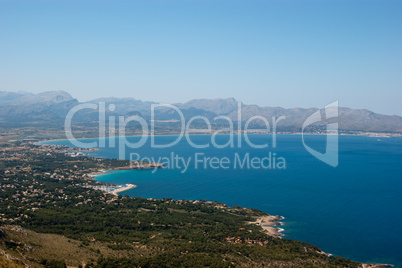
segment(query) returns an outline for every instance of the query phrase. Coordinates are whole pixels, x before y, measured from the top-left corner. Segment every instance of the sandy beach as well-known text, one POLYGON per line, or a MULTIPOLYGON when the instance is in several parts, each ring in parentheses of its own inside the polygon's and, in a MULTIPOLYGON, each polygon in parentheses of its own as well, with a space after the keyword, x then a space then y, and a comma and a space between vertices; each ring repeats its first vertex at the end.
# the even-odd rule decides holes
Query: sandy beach
POLYGON ((269 215, 266 216, 263 216, 256 218, 258 219, 254 222, 250 222, 250 224, 255 224, 262 227, 267 234, 274 237, 280 237, 284 235, 281 232, 285 229, 278 228, 273 226, 278 226, 282 223, 278 221, 284 219, 284 217, 276 215, 277 216, 269 215))
POLYGON ((110 173, 110 171, 104 170, 98 170, 100 171, 93 172, 89 174, 86 175, 92 177, 97 177, 97 176, 105 174, 110 173))
POLYGON ((112 194, 116 195, 116 196, 120 193, 126 191, 137 187, 136 185, 132 184, 126 184, 126 186, 125 187, 121 187, 113 191, 112 194))

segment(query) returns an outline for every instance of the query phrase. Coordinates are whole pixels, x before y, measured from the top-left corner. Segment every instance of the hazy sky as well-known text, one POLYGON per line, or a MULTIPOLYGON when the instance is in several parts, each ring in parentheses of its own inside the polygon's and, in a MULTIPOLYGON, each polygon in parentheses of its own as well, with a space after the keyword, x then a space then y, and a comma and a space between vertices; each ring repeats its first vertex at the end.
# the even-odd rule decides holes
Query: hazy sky
POLYGON ((104 1, 96 0, 80 1, 76 0, 66 1, 6 1, 0 0, 0 90, 38 92, 52 90, 65 90, 81 101, 103 96, 127 97, 171 103, 182 102, 195 98, 221 98, 234 97, 248 104, 290 107, 320 107, 339 99, 340 105, 354 108, 366 108, 381 113, 402 115, 402 1, 378 0, 342 0, 292 1, 282 0, 252 1, 248 0, 180 1, 104 1))

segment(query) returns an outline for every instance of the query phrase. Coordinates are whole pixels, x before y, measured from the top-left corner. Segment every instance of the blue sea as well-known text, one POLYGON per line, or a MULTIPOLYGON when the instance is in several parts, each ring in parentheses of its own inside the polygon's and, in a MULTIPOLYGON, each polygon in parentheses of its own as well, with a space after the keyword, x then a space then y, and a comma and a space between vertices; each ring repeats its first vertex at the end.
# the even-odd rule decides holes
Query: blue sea
MULTIPOLYGON (((272 135, 248 135, 250 143, 262 145, 268 143, 268 148, 255 148, 248 144, 245 136, 235 136, 234 147, 218 148, 212 146, 196 150, 184 137, 176 145, 166 148, 153 148, 149 136, 142 147, 136 148, 125 147, 123 156, 127 159, 147 158, 157 161, 170 159, 166 168, 155 170, 134 170, 113 172, 109 174, 98 176, 96 180, 116 184, 134 183, 137 187, 121 194, 151 198, 198 199, 216 200, 227 204, 259 209, 271 214, 284 216, 284 234, 286 238, 310 242, 319 247, 325 252, 363 262, 382 263, 391 263, 398 267, 402 267, 402 137, 380 138, 360 136, 339 136, 339 166, 333 167, 315 158, 304 148, 301 135, 277 135, 276 145, 274 149, 272 135), (191 159, 186 171, 182 164, 174 165, 175 159, 191 159), (225 158, 225 164, 221 165, 208 163, 208 157, 220 160, 225 158), (263 166, 258 164, 258 159, 264 159, 263 166), (256 159, 254 165, 250 164, 252 158, 256 159)), ((91 154, 97 157, 110 158, 119 158, 119 140, 105 139, 106 146, 91 154)), ((320 152, 325 152, 326 135, 310 135, 305 138, 306 144, 320 152)), ((211 144, 212 135, 193 135, 190 142, 200 145, 211 144)), ((178 136, 155 136, 155 144, 164 145, 176 140, 178 136)), ((215 137, 217 144, 224 145, 230 141, 230 135, 219 135, 215 137)), ((72 146, 69 141, 51 141, 45 143, 72 146)), ((132 143, 138 142, 141 137, 130 137, 126 139, 132 143)), ((93 142, 99 139, 87 139, 80 142, 93 142)))

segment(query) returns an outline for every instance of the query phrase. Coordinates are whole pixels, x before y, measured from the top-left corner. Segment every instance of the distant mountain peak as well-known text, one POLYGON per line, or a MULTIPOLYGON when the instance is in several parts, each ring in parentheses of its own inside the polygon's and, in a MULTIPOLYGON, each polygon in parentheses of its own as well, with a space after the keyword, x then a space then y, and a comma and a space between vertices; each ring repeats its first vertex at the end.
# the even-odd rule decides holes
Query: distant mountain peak
POLYGON ((200 102, 230 102, 237 103, 237 100, 235 98, 231 97, 232 98, 217 98, 209 99, 205 98, 197 99, 192 99, 186 102, 185 104, 189 103, 200 102))
POLYGON ((0 91, 0 102, 12 101, 12 100, 20 98, 24 96, 30 95, 34 95, 32 93, 22 92, 24 91, 14 92, 0 91))
POLYGON ((130 97, 121 98, 111 97, 101 97, 103 98, 98 98, 87 102, 92 103, 98 104, 100 102, 104 102, 107 104, 105 105, 113 104, 117 107, 116 108, 115 112, 120 115, 131 114, 135 112, 146 113, 150 110, 151 105, 156 103, 157 102, 147 101, 143 101, 130 97))
POLYGON ((47 91, 45 92, 34 95, 38 98, 41 98, 43 102, 44 101, 48 101, 56 103, 60 103, 73 100, 75 99, 68 93, 64 91, 47 91))
POLYGON ((213 99, 194 99, 180 105, 180 106, 184 108, 188 108, 193 107, 198 109, 202 109, 206 111, 212 112, 219 115, 226 115, 231 113, 237 110, 238 108, 238 103, 236 99, 234 98, 226 98, 224 99, 220 98, 217 98, 213 99))
MULTIPOLYGON (((224 115, 235 121, 239 120, 245 122, 256 116, 265 118, 269 120, 282 116, 286 117, 278 123, 278 130, 292 132, 299 132, 307 118, 318 110, 314 108, 288 108, 251 105, 240 103, 241 109, 239 111, 239 104, 235 98, 216 98, 214 99, 194 99, 184 103, 175 104, 182 112, 186 119, 196 116, 203 116, 213 121, 216 116, 224 115)), ((68 93, 64 91, 49 91, 36 94, 21 92, 10 92, 0 91, 0 123, 7 125, 17 122, 28 124, 34 122, 50 122, 61 124, 69 110, 79 102, 68 93)), ((347 131, 392 132, 402 133, 402 117, 382 115, 365 109, 354 109, 339 107, 339 115, 337 119, 340 130, 347 131)), ((151 106, 157 102, 143 101, 131 97, 125 98, 108 97, 89 101, 89 103, 98 103, 103 100, 107 105, 115 104, 116 108, 112 113, 124 116, 141 114, 148 120, 151 114, 151 106)), ((85 124, 95 122, 99 118, 95 109, 91 111, 85 111, 77 117, 85 124)), ((177 113, 168 108, 164 109, 160 108, 156 111, 159 120, 166 120, 177 119, 177 113)), ((332 121, 324 120, 311 125, 310 132, 326 129, 326 125, 332 121)), ((253 120, 253 125, 260 127, 266 127, 263 121, 253 120)))
POLYGON ((30 105, 38 103, 42 103, 57 104, 65 102, 73 101, 74 99, 70 94, 64 91, 48 91, 36 94, 22 92, 0 92, 0 101, 4 105, 18 105, 16 106, 25 105, 30 105))

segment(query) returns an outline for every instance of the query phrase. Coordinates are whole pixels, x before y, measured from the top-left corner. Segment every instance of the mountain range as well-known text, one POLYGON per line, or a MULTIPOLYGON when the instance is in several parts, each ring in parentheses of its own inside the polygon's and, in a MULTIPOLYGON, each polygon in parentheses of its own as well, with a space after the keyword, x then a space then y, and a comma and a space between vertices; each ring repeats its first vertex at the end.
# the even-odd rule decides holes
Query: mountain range
MULTIPOLYGON (((0 91, 0 125, 4 127, 12 126, 39 125, 55 125, 63 126, 65 118, 70 109, 81 103, 65 91, 50 91, 37 94, 25 92, 10 92, 0 91)), ((280 107, 263 107, 255 105, 247 105, 239 102, 232 98, 225 99, 196 99, 183 103, 174 104, 183 114, 186 120, 196 116, 203 116, 212 121, 216 116, 225 116, 237 123, 239 106, 241 110, 241 120, 243 124, 253 116, 263 116, 272 124, 272 117, 278 118, 283 115, 287 117, 278 123, 278 130, 294 132, 300 131, 306 119, 318 110, 317 108, 294 108, 288 109, 280 107)), ((355 109, 339 107, 339 117, 317 122, 309 127, 311 131, 325 129, 327 123, 339 122, 339 130, 346 131, 381 132, 402 133, 402 117, 395 115, 383 115, 364 109, 355 109)), ((123 116, 136 115, 142 116, 147 121, 151 120, 151 106, 159 103, 151 101, 143 101, 132 98, 99 98, 86 102, 96 104, 103 101, 108 108, 110 104, 114 104, 112 111, 107 111, 107 115, 123 116)), ((163 121, 176 121, 180 119, 178 113, 173 109, 159 106, 155 111, 155 119, 163 121)), ((96 123, 99 117, 97 110, 85 109, 75 115, 74 120, 83 124, 96 123)), ((253 120, 253 126, 264 128, 263 120, 253 120)))

